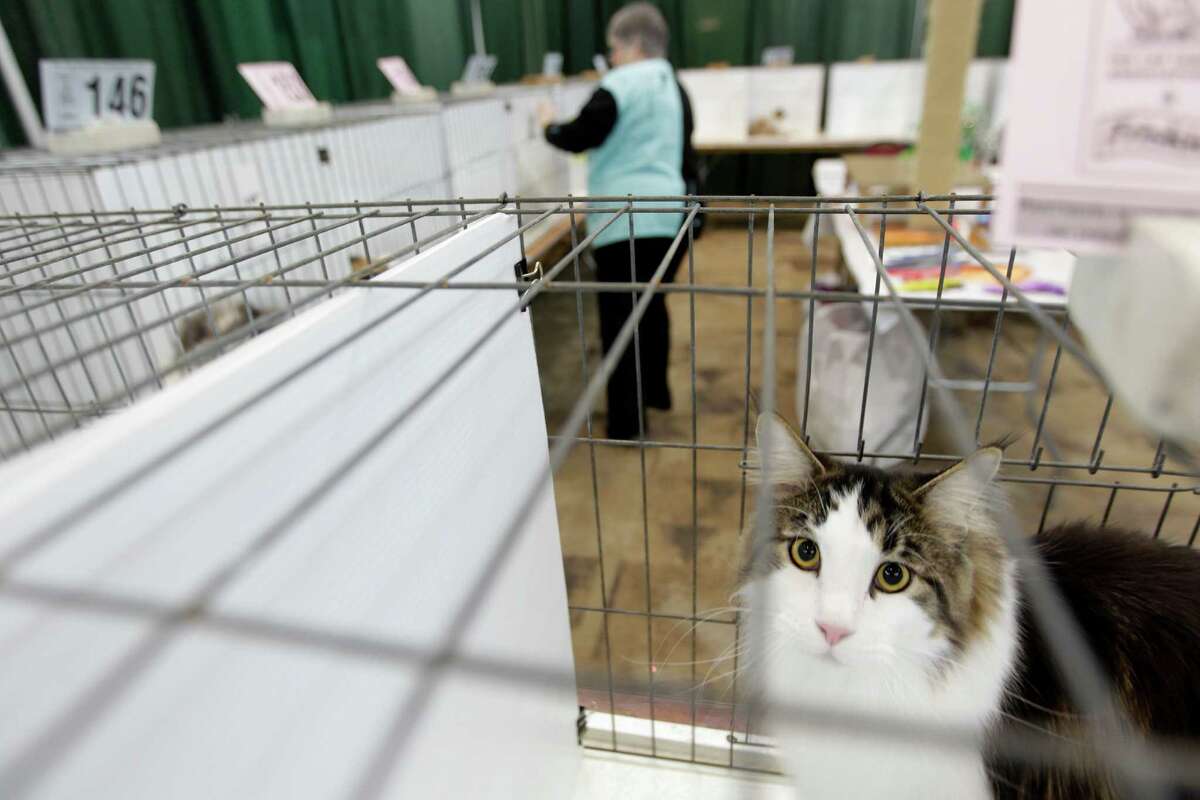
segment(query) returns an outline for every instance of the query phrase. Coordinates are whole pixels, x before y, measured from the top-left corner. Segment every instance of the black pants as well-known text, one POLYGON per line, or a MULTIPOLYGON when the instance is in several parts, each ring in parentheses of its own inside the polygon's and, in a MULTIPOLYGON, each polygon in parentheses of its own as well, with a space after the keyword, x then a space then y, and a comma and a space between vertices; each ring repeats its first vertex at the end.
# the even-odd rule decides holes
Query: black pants
MULTIPOLYGON (((664 295, 656 292, 639 324, 636 341, 640 350, 630 341, 607 383, 608 438, 625 439, 637 437, 644 423, 644 407, 670 409, 671 399, 667 378, 668 358, 670 346, 670 327, 664 295), (637 377, 639 359, 643 403, 639 403, 637 377)), ((655 237, 634 239, 635 274, 631 274, 629 240, 596 248, 593 253, 597 266, 597 278, 603 282, 648 282, 670 248, 671 239, 655 237)), ((597 293, 603 353, 607 354, 636 303, 637 295, 626 292, 601 292, 597 293)), ((663 278, 664 283, 672 281, 686 251, 682 242, 663 278)))

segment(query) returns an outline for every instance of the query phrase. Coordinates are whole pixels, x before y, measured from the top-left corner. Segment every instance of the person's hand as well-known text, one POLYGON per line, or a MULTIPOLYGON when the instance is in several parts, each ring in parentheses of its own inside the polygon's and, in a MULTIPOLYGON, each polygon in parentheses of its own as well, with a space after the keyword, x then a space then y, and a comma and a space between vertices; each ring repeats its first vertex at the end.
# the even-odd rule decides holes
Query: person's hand
POLYGON ((543 129, 555 121, 556 115, 556 110, 553 104, 547 101, 543 101, 537 108, 537 120, 539 127, 543 129))

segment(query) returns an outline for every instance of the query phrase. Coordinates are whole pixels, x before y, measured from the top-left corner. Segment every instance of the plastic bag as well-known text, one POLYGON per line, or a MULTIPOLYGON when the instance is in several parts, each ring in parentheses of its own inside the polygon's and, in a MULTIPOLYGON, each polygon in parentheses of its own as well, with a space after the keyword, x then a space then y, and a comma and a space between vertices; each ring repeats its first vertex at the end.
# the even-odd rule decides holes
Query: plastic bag
MULTIPOLYGON (((814 310, 812 362, 807 431, 816 450, 858 453, 858 433, 870 336, 870 311, 861 303, 818 304, 814 310)), ((865 453, 911 453, 924 375, 924 353, 916 348, 894 309, 879 308, 862 434, 865 453)), ((796 400, 798 420, 804 418, 806 367, 808 355, 808 323, 804 323, 799 345, 796 400)), ((928 396, 917 437, 924 438, 930 411, 928 396)), ((863 458, 865 462, 883 467, 895 463, 895 459, 863 458)))

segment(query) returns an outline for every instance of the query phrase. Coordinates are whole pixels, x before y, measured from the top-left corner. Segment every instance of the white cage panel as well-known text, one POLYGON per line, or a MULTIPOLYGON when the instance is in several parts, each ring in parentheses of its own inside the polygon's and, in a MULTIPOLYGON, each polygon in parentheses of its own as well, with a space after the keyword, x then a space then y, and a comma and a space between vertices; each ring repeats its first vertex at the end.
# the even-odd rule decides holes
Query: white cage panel
MULTIPOLYGON (((9 554, 36 535, 41 542, 6 572, 6 587, 73 587, 151 610, 146 619, 31 604, 9 592, 0 605, 0 701, 7 723, 0 728, 0 780, 29 797, 346 796, 373 785, 387 796, 568 797, 578 762, 575 696, 568 686, 507 685, 472 671, 433 669, 423 654, 442 649, 569 675, 572 661, 556 514, 548 481, 527 516, 517 511, 548 469, 547 439, 529 315, 516 312, 514 293, 482 290, 434 292, 395 314, 414 291, 359 289, 304 313, 125 413, 9 463, 0 472, 0 553, 9 554), (379 642, 376 654, 326 645, 329 640, 379 642), (499 557, 510 521, 521 532, 517 545, 499 557), (479 343, 479 350, 444 382, 440 376, 479 343), (76 506, 93 512, 66 522, 58 515, 76 506), (54 739, 30 769, 29 749, 54 739), (402 759, 393 740, 411 725, 402 759), (491 576, 481 598, 470 593, 481 576, 491 576)), ((481 221, 383 277, 431 281, 516 232, 514 217, 500 214, 481 221)), ((520 254, 515 236, 452 280, 507 281, 520 254)))
POLYGON ((181 203, 199 206, 346 202, 350 200, 370 201, 402 196, 406 189, 441 179, 447 174, 439 113, 434 107, 420 112, 366 115, 333 125, 304 130, 273 130, 253 123, 203 127, 169 135, 162 145, 117 156, 63 158, 27 151, 12 155, 0 169, 0 204, 10 213, 52 213, 56 211, 117 210, 131 207, 166 208, 181 203))
POLYGON ((487 98, 452 102, 443 108, 442 116, 447 144, 447 165, 452 174, 484 157, 510 153, 511 143, 508 116, 502 98, 487 98))

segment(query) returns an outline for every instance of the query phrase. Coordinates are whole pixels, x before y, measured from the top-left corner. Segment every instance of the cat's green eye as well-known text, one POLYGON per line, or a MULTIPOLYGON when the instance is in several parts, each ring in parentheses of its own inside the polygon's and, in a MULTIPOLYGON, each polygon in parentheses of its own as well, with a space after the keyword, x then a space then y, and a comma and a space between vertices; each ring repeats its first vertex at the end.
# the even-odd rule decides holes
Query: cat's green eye
POLYGON ((907 588, 911 582, 911 574, 907 567, 897 562, 885 562, 877 569, 874 580, 874 586, 885 593, 898 593, 907 588))
POLYGON ((804 537, 797 537, 790 542, 789 549, 789 554, 792 561, 798 568, 808 571, 816 571, 820 565, 820 551, 815 541, 804 537))

